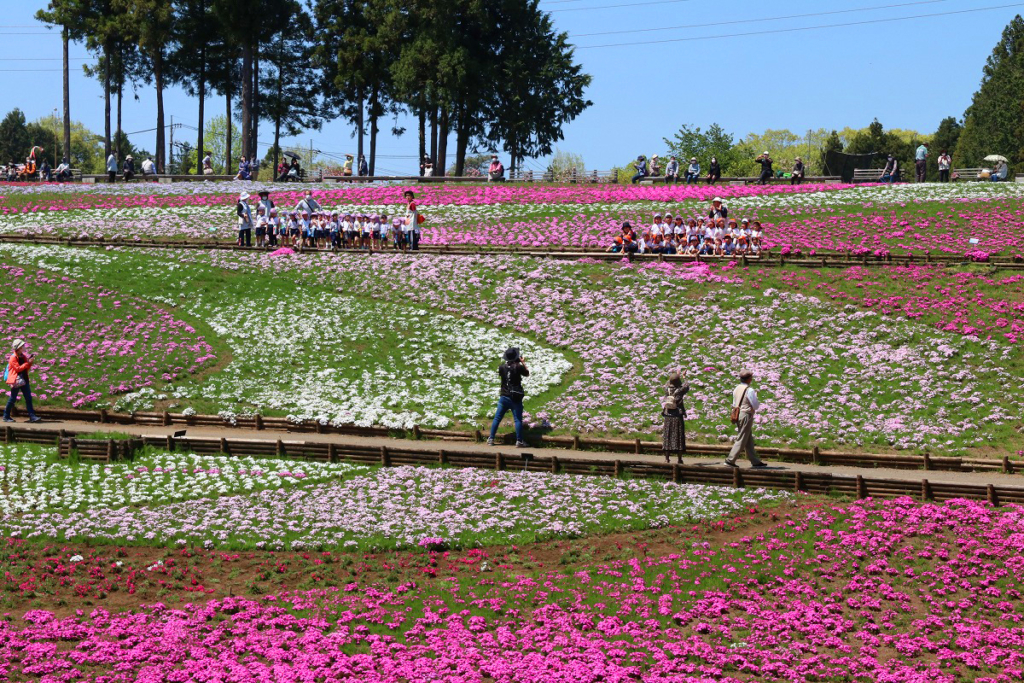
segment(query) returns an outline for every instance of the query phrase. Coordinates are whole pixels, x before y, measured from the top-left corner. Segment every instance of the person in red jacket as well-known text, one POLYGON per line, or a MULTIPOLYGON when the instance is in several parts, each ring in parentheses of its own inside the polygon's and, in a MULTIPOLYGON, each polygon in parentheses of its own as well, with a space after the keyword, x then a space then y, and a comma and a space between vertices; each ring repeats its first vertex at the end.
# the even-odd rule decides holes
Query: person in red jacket
POLYGON ((19 392, 24 395, 30 422, 34 423, 42 421, 34 413, 28 374, 32 366, 32 357, 24 352, 25 342, 17 338, 12 345, 12 353, 9 359, 5 377, 10 389, 10 396, 6 405, 3 418, 4 422, 15 422, 11 417, 11 411, 17 400, 19 392))

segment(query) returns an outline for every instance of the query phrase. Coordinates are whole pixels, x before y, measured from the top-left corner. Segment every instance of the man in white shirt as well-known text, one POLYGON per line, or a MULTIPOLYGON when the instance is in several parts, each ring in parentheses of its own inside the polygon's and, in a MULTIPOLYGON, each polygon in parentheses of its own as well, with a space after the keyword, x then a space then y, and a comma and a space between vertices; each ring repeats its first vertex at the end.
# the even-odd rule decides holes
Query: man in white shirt
POLYGON ((148 158, 143 161, 142 166, 142 172, 144 177, 147 176, 156 175, 156 169, 155 164, 151 158, 148 158))
POLYGON ((952 161, 950 156, 947 151, 948 150, 943 149, 937 161, 939 170, 939 181, 944 183, 950 181, 950 172, 952 161))
POLYGON ((739 375, 740 383, 734 390, 732 400, 732 406, 734 410, 738 408, 739 417, 737 425, 739 434, 725 462, 726 466, 737 467, 736 458, 741 452, 745 453, 753 468, 763 468, 768 466, 756 455, 752 430, 755 413, 760 408, 756 390, 751 387, 753 372, 744 368, 739 375))

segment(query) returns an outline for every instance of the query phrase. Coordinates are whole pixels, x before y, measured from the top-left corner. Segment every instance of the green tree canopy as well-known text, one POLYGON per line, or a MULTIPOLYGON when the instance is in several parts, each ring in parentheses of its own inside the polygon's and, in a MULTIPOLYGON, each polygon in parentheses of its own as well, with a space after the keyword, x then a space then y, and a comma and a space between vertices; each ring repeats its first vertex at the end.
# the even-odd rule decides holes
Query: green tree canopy
POLYGON ((981 84, 965 114, 963 129, 959 136, 954 157, 958 166, 974 167, 983 165, 983 157, 992 154, 1002 154, 1010 160, 1010 165, 1019 168, 1024 164, 1024 19, 1018 14, 1005 28, 1001 38, 984 66, 981 84))
POLYGON ((30 152, 30 141, 24 113, 16 107, 8 113, 0 123, 0 163, 5 164, 9 162, 22 163, 30 152))
POLYGON ((698 127, 692 127, 688 124, 684 124, 672 139, 663 139, 671 154, 676 156, 681 166, 685 168, 690 158, 696 157, 701 165, 702 171, 706 170, 712 156, 716 157, 722 169, 723 175, 731 175, 741 162, 740 153, 735 147, 733 135, 725 132, 721 126, 714 122, 705 132, 698 127))

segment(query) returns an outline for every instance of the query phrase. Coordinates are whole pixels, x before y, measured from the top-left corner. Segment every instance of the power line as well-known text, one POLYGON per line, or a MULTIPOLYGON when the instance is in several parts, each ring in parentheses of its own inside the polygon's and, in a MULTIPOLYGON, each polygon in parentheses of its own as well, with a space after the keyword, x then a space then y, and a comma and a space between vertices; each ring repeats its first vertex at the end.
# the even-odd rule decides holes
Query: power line
POLYGON ((582 7, 564 8, 549 10, 549 13, 572 11, 585 11, 622 8, 669 4, 677 4, 683 2, 689 2, 692 0, 648 0, 650 1, 612 5, 607 5, 592 7, 582 7))
POLYGON ((62 72, 64 69, 0 69, 0 72, 62 72))
POLYGON ((570 38, 577 38, 610 35, 650 32, 680 29, 702 28, 716 26, 777 21, 792 19, 871 11, 945 2, 949 0, 919 0, 912 2, 839 10, 753 19, 746 19, 726 21, 718 21, 710 23, 681 25, 673 26, 599 32, 579 34, 572 34, 570 38))
MULTIPOLYGON (((63 58, 0 58, 0 61, 62 61, 63 58)), ((87 61, 92 58, 87 57, 69 57, 69 61, 87 61)))
MULTIPOLYGON (((876 24, 926 18, 956 15, 979 12, 1019 7, 1024 6, 1024 3, 1013 3, 1004 5, 910 16, 880 19, 792 28, 766 30, 741 33, 710 35, 648 41, 646 45, 665 43, 685 42, 724 38, 746 37, 771 34, 788 33, 812 30, 876 24)), ((612 47, 635 46, 635 43, 616 43, 599 45, 577 46, 580 50, 612 47)))

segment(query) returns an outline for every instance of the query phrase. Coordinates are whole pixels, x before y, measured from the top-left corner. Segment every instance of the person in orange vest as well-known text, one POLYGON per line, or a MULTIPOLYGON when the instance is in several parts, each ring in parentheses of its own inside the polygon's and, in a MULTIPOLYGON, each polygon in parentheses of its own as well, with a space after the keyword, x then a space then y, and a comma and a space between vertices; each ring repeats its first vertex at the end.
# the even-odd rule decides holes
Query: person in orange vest
POLYGON ((32 356, 24 353, 25 342, 20 339, 15 339, 12 345, 12 351, 4 377, 6 382, 10 388, 10 396, 5 408, 3 418, 4 422, 15 422, 11 416, 11 411, 17 400, 19 392, 24 395, 29 417, 29 422, 34 423, 42 421, 36 415, 34 411, 29 381, 28 373, 32 366, 32 356))

